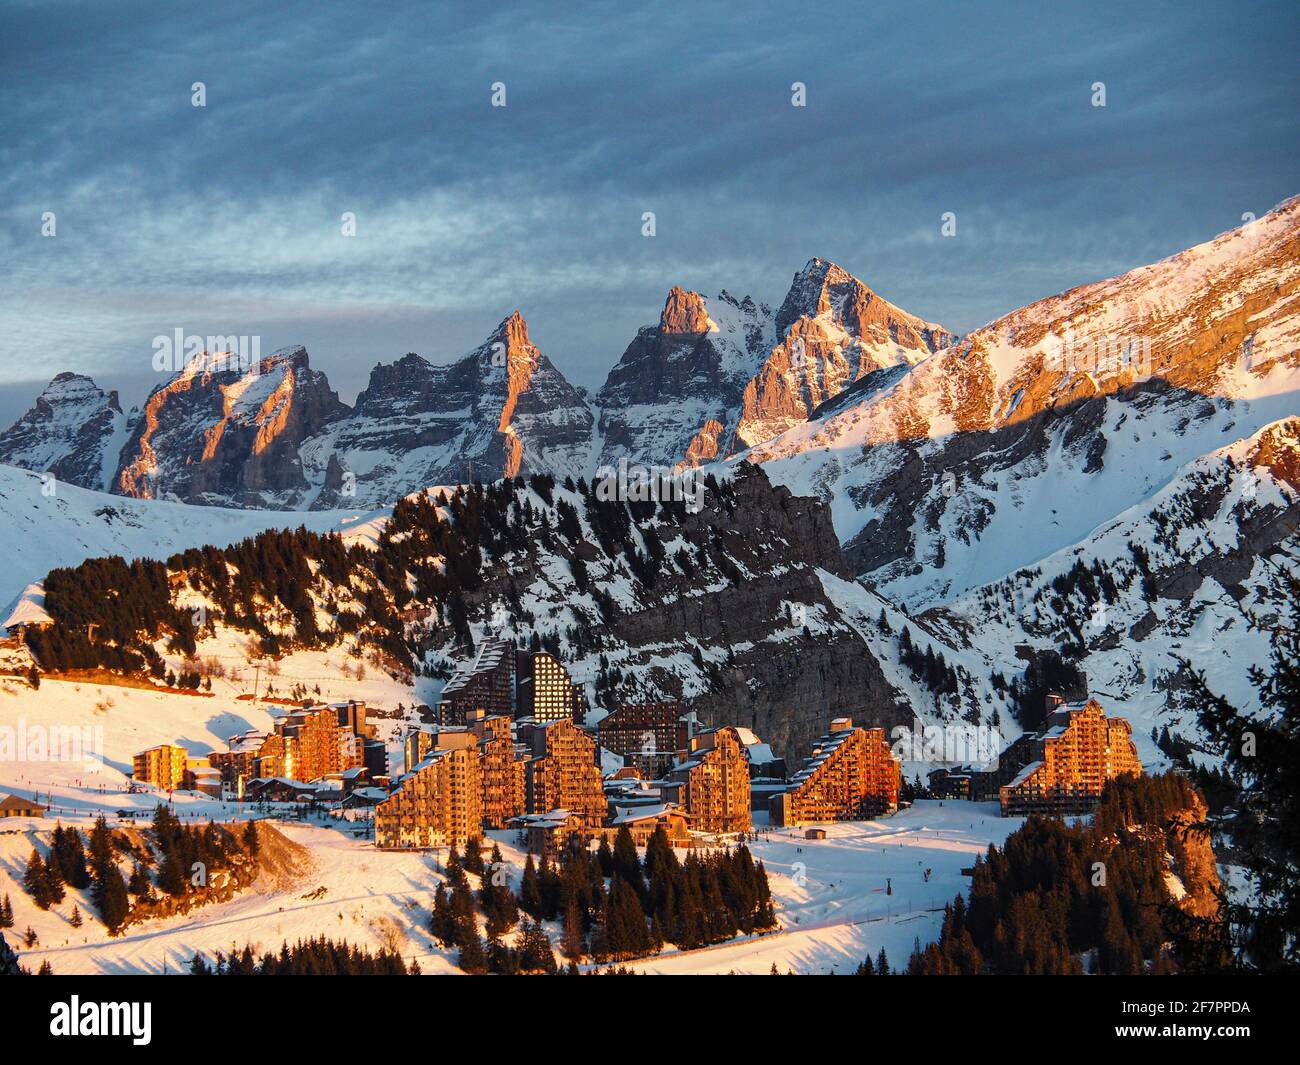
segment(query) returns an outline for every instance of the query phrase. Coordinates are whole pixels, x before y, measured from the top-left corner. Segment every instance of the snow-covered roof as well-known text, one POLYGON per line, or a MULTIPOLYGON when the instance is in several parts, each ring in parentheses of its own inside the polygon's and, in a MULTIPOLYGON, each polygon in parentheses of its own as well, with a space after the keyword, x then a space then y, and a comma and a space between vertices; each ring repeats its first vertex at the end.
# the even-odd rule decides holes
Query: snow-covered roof
POLYGON ((608 822, 612 826, 619 826, 652 819, 657 819, 671 813, 684 813, 674 804, 661 804, 653 806, 624 808, 616 806, 616 815, 608 822))
POLYGON ((1041 760, 1032 762, 1025 766, 1007 786, 1010 787, 1015 787, 1021 784, 1039 768, 1044 764, 1041 760))
POLYGON ((21 594, 13 609, 3 623, 4 629, 11 629, 17 626, 28 625, 41 625, 52 624, 53 620, 45 609, 45 591, 42 582, 35 582, 28 585, 21 594))

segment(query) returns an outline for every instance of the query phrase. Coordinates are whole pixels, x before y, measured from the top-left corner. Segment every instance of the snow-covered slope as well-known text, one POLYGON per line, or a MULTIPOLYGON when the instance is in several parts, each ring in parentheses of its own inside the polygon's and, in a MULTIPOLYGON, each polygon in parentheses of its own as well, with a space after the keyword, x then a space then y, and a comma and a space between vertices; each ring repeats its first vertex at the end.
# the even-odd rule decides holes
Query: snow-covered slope
POLYGON ((140 557, 164 558, 188 547, 235 542, 264 529, 304 525, 317 531, 335 530, 361 541, 372 541, 387 514, 386 510, 336 510, 309 514, 193 506, 161 500, 137 500, 79 488, 10 466, 0 466, 0 537, 4 544, 5 560, 0 569, 0 617, 6 616, 25 586, 58 566, 74 565, 90 557, 120 555, 129 560, 140 557))
MULTIPOLYGON (((1276 578, 1280 569, 1300 566, 1300 417, 1274 423, 1249 438, 1218 449, 1183 466, 1152 497, 1104 522, 1078 543, 924 614, 918 619, 951 644, 968 646, 986 661, 985 671, 1013 676, 1023 668, 1026 650, 1069 649, 1104 702, 1124 708, 1147 766, 1160 758, 1151 745, 1152 728, 1201 744, 1200 730, 1182 698, 1188 667, 1206 672, 1213 688, 1247 711, 1258 704, 1248 668, 1268 663, 1270 631, 1286 606, 1276 578)), ((1216 756, 1202 746, 1195 758, 1212 763, 1216 756)))

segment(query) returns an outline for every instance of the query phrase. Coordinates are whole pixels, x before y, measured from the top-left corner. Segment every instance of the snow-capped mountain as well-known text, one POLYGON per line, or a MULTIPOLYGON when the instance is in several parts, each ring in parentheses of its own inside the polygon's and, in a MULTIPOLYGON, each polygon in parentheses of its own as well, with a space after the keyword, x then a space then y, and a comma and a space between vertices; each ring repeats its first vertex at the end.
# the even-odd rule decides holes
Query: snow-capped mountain
POLYGON ((178 373, 151 391, 122 455, 112 486, 116 493, 137 498, 173 498, 184 502, 245 507, 300 507, 310 498, 299 450, 303 441, 347 412, 321 372, 311 369, 304 347, 282 348, 247 367, 234 355, 220 352, 196 354, 178 373))
POLYGON ((438 366, 412 353, 393 364, 376 366, 353 411, 301 447, 304 466, 312 483, 321 486, 311 505, 316 509, 352 504, 379 505, 431 484, 455 483, 537 472, 583 476, 589 464, 594 418, 584 393, 570 384, 529 339, 526 321, 517 311, 500 323, 484 343, 452 364, 438 366))
POLYGON ((658 325, 643 327, 610 372, 596 400, 600 410, 601 464, 612 464, 622 457, 649 465, 672 466, 684 461, 694 466, 725 453, 747 387, 766 359, 775 341, 774 320, 770 308, 747 297, 739 301, 724 290, 714 300, 674 287, 667 297, 658 325))
POLYGON ((658 327, 642 327, 598 393, 603 463, 623 457, 647 464, 696 466, 741 451, 805 421, 813 411, 871 372, 888 367, 913 365, 950 344, 953 335, 892 305, 836 264, 814 257, 797 273, 778 312, 747 297, 739 302, 725 290, 713 301, 675 287, 669 292, 658 327))
POLYGON ((116 391, 105 393, 84 375, 65 372, 57 375, 42 392, 33 405, 14 425, 0 435, 0 463, 51 474, 60 481, 82 487, 102 490, 110 486, 127 433, 126 418, 121 409, 116 391))
POLYGON ((1249 225, 1151 266, 1037 302, 976 331, 909 369, 878 370, 802 424, 752 448, 744 457, 765 464, 772 479, 829 501, 852 567, 886 596, 915 610, 940 604, 1081 541, 1102 523, 1154 496, 1184 465, 1300 411, 1300 198, 1249 225))
POLYGON ((734 436, 733 452, 765 441, 806 420, 817 408, 869 374, 895 366, 912 366, 950 345, 954 335, 893 306, 836 264, 814 258, 796 275, 774 322, 777 341, 755 378, 748 383, 734 436))
MULTIPOLYGON (((435 364, 414 353, 374 369, 353 410, 341 402, 301 347, 285 348, 249 366, 232 353, 203 352, 154 390, 122 440, 106 431, 110 491, 138 498, 170 497, 203 505, 297 509, 386 504, 431 484, 540 472, 579 477, 622 458, 657 466, 695 466, 725 457, 802 421, 826 402, 881 367, 909 366, 950 344, 952 335, 894 307, 837 265, 815 258, 797 273, 779 310, 723 291, 713 300, 673 287, 656 325, 639 330, 592 404, 529 339, 527 324, 518 310, 500 323, 483 344, 451 364, 435 364)), ((19 441, 3 457, 27 469, 52 469, 45 456, 67 450, 65 418, 37 417, 39 406, 5 435, 19 441)), ((90 379, 78 378, 89 396, 97 391, 90 379)))

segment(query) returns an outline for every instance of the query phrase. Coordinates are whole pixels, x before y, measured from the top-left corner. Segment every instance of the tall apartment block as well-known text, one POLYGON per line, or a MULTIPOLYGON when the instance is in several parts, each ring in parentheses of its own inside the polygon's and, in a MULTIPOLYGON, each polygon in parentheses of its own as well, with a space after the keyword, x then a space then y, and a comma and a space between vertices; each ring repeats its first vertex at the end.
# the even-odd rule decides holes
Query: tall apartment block
POLYGON ((682 704, 676 700, 643 704, 621 703, 597 724, 597 732, 600 746, 623 757, 626 765, 634 766, 645 777, 653 779, 666 774, 688 749, 690 732, 682 704))
POLYGON ((526 736, 533 755, 525 765, 526 806, 528 814, 544 814, 563 809, 591 828, 599 827, 605 818, 607 807, 597 755, 597 746, 592 736, 568 718, 550 722, 537 722, 526 726, 526 736))
POLYGON ((889 746, 884 729, 854 727, 851 718, 837 718, 831 722, 829 731, 816 742, 811 755, 792 779, 788 789, 770 798, 769 814, 772 824, 786 826, 823 822, 864 819, 897 810, 901 780, 901 763, 889 746))
POLYGON ((562 720, 581 722, 585 717, 587 705, 583 687, 573 681, 564 665, 547 652, 533 652, 520 655, 517 708, 520 716, 529 717, 540 723, 562 720))
POLYGON ((689 814, 692 829, 716 833, 749 831, 752 825, 749 767, 746 750, 736 729, 730 725, 702 731, 693 736, 685 760, 674 766, 663 788, 664 798, 672 798, 689 814))
POLYGON ((471 711, 478 709, 509 718, 513 716, 515 704, 515 650, 511 644, 494 638, 482 640, 472 662, 460 667, 444 687, 437 708, 437 718, 440 726, 463 725, 471 711))
POLYGON ((469 730, 477 737, 482 767, 484 824, 491 828, 505 828, 511 819, 526 812, 526 765, 529 757, 526 748, 517 747, 512 737, 512 723, 509 717, 490 714, 482 709, 471 711, 467 722, 469 730))
POLYGON ((187 751, 182 747, 166 744, 162 744, 133 755, 133 778, 138 782, 170 790, 182 787, 187 764, 187 751))
POLYGON ((1089 813, 1097 805, 1107 780, 1126 774, 1141 774, 1142 765, 1131 736, 1131 726, 1125 718, 1108 716, 1094 699, 1067 703, 1054 696, 1044 730, 1020 737, 999 760, 1004 775, 1015 769, 1014 775, 997 789, 1002 816, 1063 816, 1089 813))
POLYGON ((382 848, 426 848, 448 846, 463 847, 469 840, 480 836, 483 816, 483 794, 480 757, 476 738, 468 733, 461 733, 468 741, 453 741, 432 751, 409 773, 403 776, 396 789, 376 806, 374 816, 376 844, 382 848))

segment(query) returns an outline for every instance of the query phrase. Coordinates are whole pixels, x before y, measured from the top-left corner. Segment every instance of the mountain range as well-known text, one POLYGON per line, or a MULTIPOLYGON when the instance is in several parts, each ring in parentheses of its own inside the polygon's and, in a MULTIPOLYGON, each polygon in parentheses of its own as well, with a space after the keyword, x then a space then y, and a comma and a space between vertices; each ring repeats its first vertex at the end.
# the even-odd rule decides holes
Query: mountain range
MULTIPOLYGON (((1002 723, 1019 708, 1010 691, 1064 656, 1072 675, 1124 705, 1136 728, 1171 727, 1196 747, 1196 726, 1179 702, 1190 667, 1208 669, 1233 699, 1251 700, 1245 667, 1265 659, 1264 629, 1279 610, 1277 567, 1294 561, 1300 514, 1300 197, 1251 223, 1152 265, 1037 301, 961 337, 897 308, 833 262, 809 260, 779 305, 671 288, 656 324, 641 327, 594 396, 572 385, 532 342, 522 315, 510 314, 475 350, 444 366, 412 354, 375 368, 353 407, 342 403, 301 347, 282 349, 241 370, 213 353, 196 358, 129 413, 86 377, 61 373, 0 441, 0 461, 70 483, 57 510, 29 514, 21 501, 37 478, 0 477, 12 539, 68 543, 65 562, 144 540, 120 526, 149 524, 149 508, 164 508, 169 529, 206 504, 215 528, 336 527, 426 487, 542 474, 577 483, 619 459, 734 476, 755 464, 765 476, 736 481, 744 511, 660 530, 731 560, 695 575, 685 556, 666 565, 679 594, 635 592, 635 574, 607 551, 589 560, 614 589, 614 615, 574 592, 568 569, 581 548, 546 549, 555 515, 533 495, 524 519, 540 546, 501 598, 528 602, 526 628, 562 639, 571 627, 609 628, 611 644, 563 649, 595 672, 641 676, 642 694, 696 695, 709 718, 743 703, 749 723, 795 749, 837 711, 892 725, 912 710, 931 719, 1002 723)), ((224 533, 190 529, 176 546, 210 542, 224 533)))

